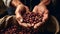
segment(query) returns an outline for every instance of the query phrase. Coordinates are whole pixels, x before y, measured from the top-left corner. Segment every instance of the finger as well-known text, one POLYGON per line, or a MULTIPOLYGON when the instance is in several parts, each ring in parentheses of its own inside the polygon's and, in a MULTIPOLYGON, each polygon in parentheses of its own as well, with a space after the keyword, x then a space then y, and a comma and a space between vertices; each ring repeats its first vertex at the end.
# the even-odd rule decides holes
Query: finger
POLYGON ((38 8, 39 7, 35 6, 32 12, 36 12, 35 13, 39 10, 37 10, 38 8))
POLYGON ((48 10, 46 9, 43 15, 43 17, 42 21, 45 22, 48 18, 48 10))
POLYGON ((24 8, 21 13, 21 15, 26 14, 24 13, 29 12, 29 8, 26 6, 24 6, 24 8))
POLYGON ((22 16, 20 15, 16 15, 16 20, 22 22, 23 20, 22 16))
POLYGON ((20 17, 20 22, 23 22, 23 19, 21 15, 20 15, 19 19, 20 17))
POLYGON ((27 23, 28 27, 31 27, 31 24, 27 23))
POLYGON ((25 27, 27 27, 29 26, 25 23, 20 24, 25 27))
POLYGON ((20 23, 24 20, 20 19, 18 20, 17 18, 18 23, 20 23))
POLYGON ((20 23, 21 26, 26 27, 31 27, 31 24, 27 23, 20 23))
POLYGON ((15 13, 16 11, 16 13, 20 12, 23 8, 22 5, 19 5, 16 9, 15 13))
POLYGON ((29 26, 25 23, 19 22, 19 25, 24 27, 28 27, 29 26))
POLYGON ((44 12, 45 7, 41 5, 42 6, 38 6, 38 13, 42 15, 44 12))
POLYGON ((18 22, 20 26, 26 27, 29 26, 25 23, 22 23, 21 21, 17 19, 18 22))
POLYGON ((40 23, 35 24, 34 28, 36 29, 36 28, 40 26, 42 22, 38 22, 40 23))
POLYGON ((43 17, 42 22, 44 22, 48 20, 48 14, 45 14, 43 17))
POLYGON ((30 25, 33 26, 34 26, 34 24, 30 25))
POLYGON ((21 17, 20 22, 23 22, 23 19, 21 17))
POLYGON ((25 5, 26 11, 29 11, 29 8, 26 6, 25 5))
POLYGON ((30 12, 29 8, 26 6, 25 5, 26 11, 26 12, 30 12))
POLYGON ((19 5, 16 9, 15 14, 19 14, 22 15, 22 12, 26 10, 25 9, 24 5, 19 5))

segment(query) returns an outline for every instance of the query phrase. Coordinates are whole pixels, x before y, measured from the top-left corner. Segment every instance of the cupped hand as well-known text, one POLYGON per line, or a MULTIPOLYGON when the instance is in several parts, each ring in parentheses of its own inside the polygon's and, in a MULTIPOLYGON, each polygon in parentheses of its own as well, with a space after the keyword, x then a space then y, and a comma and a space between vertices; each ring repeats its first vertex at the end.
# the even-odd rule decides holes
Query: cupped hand
POLYGON ((16 19, 19 24, 20 25, 25 27, 30 26, 30 24, 22 23, 23 19, 21 12, 25 12, 23 11, 29 12, 29 8, 27 6, 23 5, 18 5, 15 12, 16 16, 16 19))
POLYGON ((38 13, 41 15, 43 15, 42 20, 42 22, 40 22, 34 25, 34 28, 38 28, 36 27, 40 26, 47 21, 48 17, 48 10, 45 5, 38 5, 34 7, 33 12, 38 13))

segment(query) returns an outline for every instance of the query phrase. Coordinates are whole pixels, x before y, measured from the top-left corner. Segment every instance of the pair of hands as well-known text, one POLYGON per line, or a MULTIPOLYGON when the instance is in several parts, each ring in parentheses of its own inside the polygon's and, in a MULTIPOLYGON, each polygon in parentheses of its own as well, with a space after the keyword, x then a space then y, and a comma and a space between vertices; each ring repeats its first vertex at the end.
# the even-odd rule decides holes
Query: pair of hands
POLYGON ((43 14, 43 17, 42 22, 40 22, 34 25, 33 23, 32 25, 28 23, 22 23, 23 19, 21 15, 21 12, 25 10, 26 12, 30 12, 29 8, 27 6, 20 4, 22 5, 18 5, 15 12, 16 16, 16 20, 18 21, 19 25, 26 27, 30 27, 33 26, 34 28, 38 28, 37 27, 42 25, 48 18, 48 11, 45 5, 40 5, 40 4, 35 6, 32 12, 38 13, 37 12, 41 15, 43 14))

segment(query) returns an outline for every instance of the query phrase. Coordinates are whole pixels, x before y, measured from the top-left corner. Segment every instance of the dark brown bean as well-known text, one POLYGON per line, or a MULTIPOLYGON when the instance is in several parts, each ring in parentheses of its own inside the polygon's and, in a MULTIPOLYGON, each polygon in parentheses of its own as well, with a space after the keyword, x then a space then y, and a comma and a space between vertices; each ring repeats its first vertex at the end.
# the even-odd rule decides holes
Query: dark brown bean
MULTIPOLYGON (((19 27, 16 25, 12 25, 11 27, 7 28, 5 28, 7 29, 2 31, 1 29, 2 34, 3 33, 8 34, 14 33, 12 34, 32 34, 36 32, 38 32, 32 28, 29 28, 19 27)), ((21 23, 26 23, 35 24, 41 22, 42 22, 42 16, 40 14, 32 12, 28 12, 30 13, 26 13, 22 15, 23 19, 23 22, 21 23)))

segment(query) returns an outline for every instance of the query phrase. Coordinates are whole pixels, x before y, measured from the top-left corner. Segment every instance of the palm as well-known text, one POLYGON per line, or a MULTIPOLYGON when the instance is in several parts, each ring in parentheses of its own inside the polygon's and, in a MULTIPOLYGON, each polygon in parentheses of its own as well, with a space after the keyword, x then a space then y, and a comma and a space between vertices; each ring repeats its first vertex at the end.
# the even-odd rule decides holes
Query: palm
POLYGON ((42 22, 35 24, 34 28, 38 28, 37 27, 42 25, 40 24, 43 24, 48 18, 48 11, 45 5, 37 5, 39 6, 35 6, 33 10, 33 12, 38 13, 41 15, 43 15, 42 20, 42 22))
POLYGON ((23 5, 19 5, 16 10, 15 12, 16 16, 16 19, 19 24, 20 25, 26 27, 30 26, 30 24, 22 23, 23 19, 22 16, 22 12, 21 14, 22 10, 24 13, 24 11, 29 12, 29 8, 27 6, 23 5))

